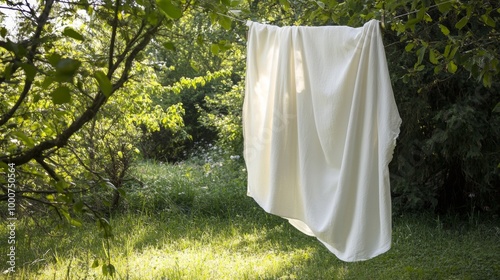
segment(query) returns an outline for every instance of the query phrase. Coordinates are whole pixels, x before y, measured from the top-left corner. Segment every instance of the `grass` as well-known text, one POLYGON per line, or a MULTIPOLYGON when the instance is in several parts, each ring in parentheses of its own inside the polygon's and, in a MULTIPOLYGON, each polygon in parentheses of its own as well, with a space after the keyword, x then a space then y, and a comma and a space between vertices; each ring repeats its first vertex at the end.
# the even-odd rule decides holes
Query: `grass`
MULTIPOLYGON (((463 221, 455 217, 439 218, 429 214, 394 216, 393 247, 389 252, 366 262, 348 263, 340 261, 316 240, 297 231, 283 219, 267 214, 245 195, 245 173, 241 164, 226 160, 200 161, 174 165, 155 163, 143 163, 135 168, 136 182, 128 186, 128 197, 121 212, 109 217, 114 231, 110 259, 116 270, 115 279, 500 279, 500 225, 499 220, 475 217, 463 221)), ((38 220, 44 227, 36 226, 34 220, 26 218, 17 223, 17 272, 5 278, 18 279, 106 279, 101 270, 102 263, 107 258, 95 224, 88 220, 82 227, 49 225, 50 220, 38 220), (99 266, 92 268, 97 259, 99 266)), ((1 226, 0 236, 7 236, 6 226, 1 226)), ((7 248, 6 237, 1 242, 1 248, 7 248)))

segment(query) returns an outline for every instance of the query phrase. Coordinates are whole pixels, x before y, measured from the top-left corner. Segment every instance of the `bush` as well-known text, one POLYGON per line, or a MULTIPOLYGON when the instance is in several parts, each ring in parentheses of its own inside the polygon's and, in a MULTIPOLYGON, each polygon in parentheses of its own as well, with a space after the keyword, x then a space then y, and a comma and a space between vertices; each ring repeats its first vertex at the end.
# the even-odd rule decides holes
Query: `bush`
POLYGON ((246 177, 243 162, 239 156, 232 156, 222 151, 214 145, 207 150, 203 149, 189 160, 174 164, 150 161, 145 161, 137 165, 133 172, 135 180, 127 186, 127 196, 124 208, 131 211, 136 211, 157 213, 165 211, 171 211, 176 213, 224 216, 232 212, 241 210, 245 205, 243 201, 246 195, 246 177))

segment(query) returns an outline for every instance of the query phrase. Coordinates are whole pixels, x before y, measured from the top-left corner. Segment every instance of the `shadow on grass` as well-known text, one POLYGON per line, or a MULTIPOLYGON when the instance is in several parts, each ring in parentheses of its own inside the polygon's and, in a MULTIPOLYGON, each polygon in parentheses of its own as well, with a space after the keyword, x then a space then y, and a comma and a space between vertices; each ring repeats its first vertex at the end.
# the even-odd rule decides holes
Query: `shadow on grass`
MULTIPOLYGON (((111 258, 118 271, 117 279, 216 279, 326 279, 500 279, 500 226, 497 220, 466 222, 454 221, 451 227, 447 221, 428 215, 403 216, 394 218, 393 235, 393 248, 388 252, 369 261, 354 263, 345 263, 339 260, 314 238, 302 234, 281 218, 267 214, 254 203, 246 201, 248 205, 240 210, 232 210, 223 215, 209 215, 205 212, 186 214, 166 211, 137 214, 121 214, 111 219, 115 235, 111 250, 111 258)), ((65 226, 60 229, 52 228, 45 232, 27 220, 19 223, 17 234, 18 250, 18 268, 24 276, 17 279, 58 279, 103 278, 98 268, 90 268, 94 260, 98 259, 101 265, 105 257, 101 238, 96 233, 96 227, 90 222, 79 228, 65 226)))

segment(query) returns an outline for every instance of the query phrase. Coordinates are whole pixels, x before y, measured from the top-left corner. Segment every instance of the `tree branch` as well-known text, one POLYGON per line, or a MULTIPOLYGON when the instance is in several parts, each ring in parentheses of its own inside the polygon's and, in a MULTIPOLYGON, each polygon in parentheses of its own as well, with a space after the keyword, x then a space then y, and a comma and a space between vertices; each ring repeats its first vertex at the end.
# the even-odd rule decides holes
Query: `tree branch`
MULTIPOLYGON (((33 36, 31 40, 32 44, 31 49, 27 55, 27 63, 33 66, 33 60, 35 56, 37 48, 39 47, 41 34, 48 20, 49 16, 54 0, 46 0, 43 12, 37 20, 37 27, 33 36)), ((28 80, 28 77, 26 77, 24 87, 22 92, 17 101, 11 109, 5 114, 1 116, 0 121, 0 126, 6 123, 12 117, 23 102, 32 86, 32 81, 28 80)), ((15 63, 12 69, 13 74, 18 67, 15 63)))
POLYGON ((126 46, 122 53, 116 57, 118 58, 113 66, 113 68, 110 68, 109 72, 114 72, 118 67, 119 64, 126 58, 127 54, 132 48, 132 47, 141 36, 143 30, 146 24, 146 21, 144 20, 141 21, 141 26, 140 26, 138 31, 136 34, 130 41, 126 46))
POLYGON ((114 71, 113 68, 113 60, 115 43, 117 31, 118 23, 118 16, 120 4, 120 0, 116 0, 115 3, 114 17, 113 22, 111 38, 110 42, 108 68, 108 73, 107 75, 110 80, 114 71))
POLYGON ((56 181, 59 181, 60 179, 57 175, 55 171, 46 163, 44 162, 42 157, 38 157, 34 159, 47 171, 47 172, 50 176, 52 178, 56 181))
MULTIPOLYGON (((71 125, 54 139, 45 141, 41 143, 20 155, 15 157, 9 156, 4 156, 0 157, 0 161, 13 163, 17 165, 21 165, 39 157, 43 157, 44 150, 45 151, 55 147, 62 147, 66 145, 70 137, 80 129, 88 122, 93 119, 101 107, 105 104, 108 99, 101 91, 96 96, 93 102, 80 117, 75 120, 71 125)), ((135 58, 149 43, 153 36, 161 25, 163 21, 161 19, 158 24, 148 29, 140 41, 129 54, 125 61, 124 69, 121 76, 115 84, 113 84, 111 95, 123 86, 129 77, 129 73, 132 67, 135 58)))

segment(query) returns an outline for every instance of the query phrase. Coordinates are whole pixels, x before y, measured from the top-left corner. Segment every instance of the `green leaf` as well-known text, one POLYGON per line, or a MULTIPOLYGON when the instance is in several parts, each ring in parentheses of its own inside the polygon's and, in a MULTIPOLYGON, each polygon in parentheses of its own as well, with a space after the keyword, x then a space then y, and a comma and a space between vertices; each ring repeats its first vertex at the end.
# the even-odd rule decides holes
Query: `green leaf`
POLYGON ((103 264, 102 268, 102 272, 104 276, 105 276, 109 275, 113 277, 113 275, 114 275, 116 271, 115 272, 115 267, 111 264, 103 264))
POLYGON ((199 46, 203 46, 205 42, 204 41, 204 36, 200 34, 199 34, 196 39, 196 41, 199 46))
POLYGON ((26 135, 24 132, 19 131, 15 131, 11 133, 20 140, 27 146, 30 148, 34 147, 34 140, 26 135))
POLYGON ((214 55, 218 55, 219 53, 219 51, 220 49, 218 44, 212 44, 211 47, 211 51, 214 55))
POLYGON ((156 13, 148 13, 147 15, 147 19, 148 23, 152 25, 156 25, 158 23, 159 17, 158 19, 158 14, 156 13))
POLYGON ((173 19, 179 19, 181 16, 182 18, 182 10, 171 2, 170 0, 157 0, 157 3, 160 9, 168 16, 173 19))
POLYGON ((455 29, 456 27, 459 31, 460 30, 468 23, 469 19, 469 17, 465 16, 463 18, 458 21, 455 25, 455 29))
POLYGON ((448 36, 450 32, 450 30, 445 26, 441 24, 439 24, 439 26, 441 30, 442 33, 446 36, 448 36))
MULTIPOLYGON (((67 183, 63 180, 59 180, 61 181, 57 181, 57 183, 55 185, 56 190, 60 193, 63 193, 66 188, 68 187, 68 183, 67 183)), ((68 217, 69 219, 69 216, 68 217)))
POLYGON ((483 85, 487 88, 491 88, 492 82, 492 77, 490 73, 489 72, 485 72, 487 73, 484 73, 482 81, 483 81, 483 85))
POLYGON ((76 202, 73 206, 74 211, 80 213, 82 212, 84 205, 83 201, 80 200, 76 202))
POLYGON ((415 45, 414 43, 410 43, 406 45, 405 50, 406 52, 410 52, 414 47, 415 45))
POLYGON ((421 47, 419 50, 418 49, 416 53, 418 58, 417 63, 417 65, 421 64, 426 51, 426 47, 425 46, 421 47))
POLYGON ((170 42, 167 42, 162 45, 167 49, 172 51, 176 51, 176 47, 175 47, 174 43, 170 42))
POLYGON ((81 61, 69 58, 64 58, 66 59, 60 59, 57 63, 55 67, 56 69, 56 77, 58 81, 62 82, 70 80, 76 73, 81 65, 81 61))
POLYGON ((232 48, 232 45, 225 40, 220 40, 218 44, 219 48, 219 52, 224 52, 232 48))
POLYGON ((201 71, 200 70, 200 68, 197 62, 193 60, 191 60, 190 63, 191 68, 197 72, 201 71))
POLYGON ((424 19, 424 17, 427 11, 427 8, 425 7, 423 7, 417 12, 416 17, 416 18, 420 20, 424 19))
POLYGON ((483 14, 481 17, 481 19, 485 24, 494 28, 495 28, 496 24, 496 22, 487 14, 483 14))
POLYGON ((80 61, 69 58, 64 58, 66 59, 61 59, 57 62, 56 67, 56 71, 61 72, 59 73, 71 75, 75 73, 78 68, 80 67, 81 63, 80 61))
POLYGON ((498 102, 494 108, 492 112, 499 113, 500 113, 500 102, 498 102))
POLYGON ((442 66, 440 65, 438 65, 434 67, 434 74, 439 74, 437 73, 441 72, 442 68, 442 66))
POLYGON ((70 218, 70 220, 69 220, 71 225, 78 227, 81 227, 82 226, 82 222, 76 219, 70 218))
POLYGON ((108 267, 109 272, 112 277, 114 275, 116 271, 114 266, 111 264, 109 264, 108 267))
POLYGON ((26 79, 29 81, 33 81, 36 75, 37 71, 37 69, 31 64, 26 63, 22 63, 21 66, 25 72, 26 76, 26 79))
POLYGON ((33 99, 33 103, 36 103, 41 99, 41 95, 37 93, 38 94, 34 94, 33 99))
POLYGON ((98 83, 100 89, 105 96, 108 97, 111 95, 112 91, 112 85, 110 81, 104 72, 100 71, 96 71, 96 72, 94 75, 94 76, 98 83))
POLYGON ((281 5, 283 9, 283 10, 288 12, 290 9, 290 4, 288 0, 279 0, 279 2, 281 5))
POLYGON ((9 169, 10 168, 8 164, 2 161, 0 161, 0 168, 4 170, 5 173, 7 173, 9 169))
POLYGON ((54 68, 57 67, 58 62, 60 61, 62 57, 61 55, 56 53, 52 53, 52 54, 46 56, 46 58, 49 62, 54 68))
POLYGON ((1 27, 0 30, 0 36, 5 38, 7 34, 7 29, 5 27, 1 27))
POLYGON ((106 276, 109 274, 108 267, 106 264, 103 264, 102 267, 102 273, 105 277, 106 276))
POLYGON ((443 0, 439 0, 441 1, 436 1, 436 3, 438 6, 439 11, 444 14, 445 13, 446 13, 451 9, 453 2, 454 1, 443 0))
POLYGON ((458 50, 459 47, 457 46, 455 46, 452 50, 448 58, 451 59, 453 59, 455 55, 458 50))
POLYGON ((212 12, 210 12, 209 15, 211 22, 212 26, 213 25, 217 22, 218 16, 216 13, 212 12))
POLYGON ((71 100, 71 94, 70 96, 71 89, 66 86, 61 86, 57 88, 51 93, 52 100, 54 104, 60 104, 69 103, 71 100))
POLYGON ((48 76, 47 75, 41 85, 43 89, 47 89, 54 81, 54 79, 52 77, 48 76))
POLYGON ((416 27, 414 26, 422 20, 419 18, 412 18, 408 20, 405 25, 406 27, 407 28, 412 29, 416 27))
POLYGON ((6 67, 5 67, 3 72, 3 76, 5 80, 9 80, 13 73, 13 63, 8 63, 6 67))
POLYGON ((125 189, 121 188, 117 190, 119 194, 123 197, 126 197, 127 195, 127 193, 125 189))
POLYGON ((453 61, 449 61, 447 65, 447 68, 448 72, 452 73, 453 74, 457 71, 458 67, 457 66, 453 61))
POLYGON ((226 16, 220 16, 219 19, 219 24, 226 30, 230 30, 232 25, 232 23, 231 19, 226 16))
POLYGON ((82 41, 84 40, 84 37, 79 33, 70 27, 66 27, 63 32, 62 34, 65 36, 70 37, 77 40, 82 41))
POLYGON ((97 268, 99 265, 99 260, 97 259, 95 259, 92 264, 91 267, 93 268, 97 268))
POLYGON ((447 45, 445 48, 443 55, 445 58, 448 58, 449 53, 450 55, 451 45, 447 45))
POLYGON ((438 64, 437 55, 437 51, 433 49, 430 49, 429 52, 429 61, 433 64, 435 65, 438 64))

